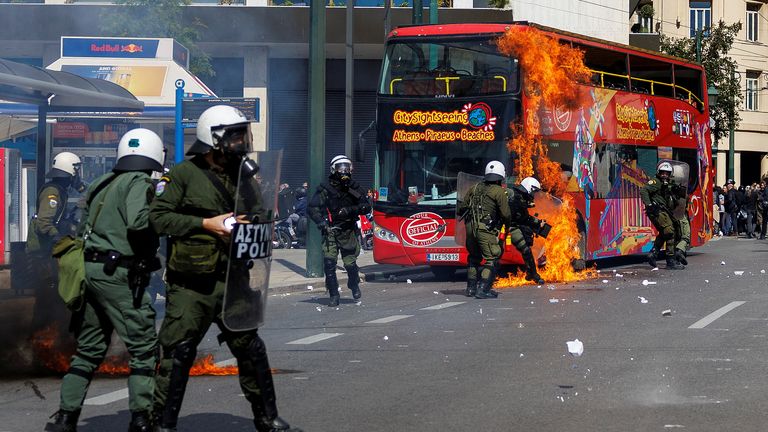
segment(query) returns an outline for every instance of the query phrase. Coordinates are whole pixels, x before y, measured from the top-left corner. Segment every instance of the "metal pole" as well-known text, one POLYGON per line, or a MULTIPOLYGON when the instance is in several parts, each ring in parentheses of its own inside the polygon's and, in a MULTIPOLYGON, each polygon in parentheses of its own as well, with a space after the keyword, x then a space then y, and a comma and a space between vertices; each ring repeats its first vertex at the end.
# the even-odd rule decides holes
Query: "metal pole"
MULTIPOLYGON (((729 141, 728 164, 728 179, 731 179, 735 181, 734 177, 735 141, 735 123, 733 119, 729 119, 729 141)), ((732 75, 732 79, 737 79, 737 74, 735 71, 732 75)), ((738 77, 739 82, 738 84, 740 87, 740 74, 738 77)))
POLYGON ((422 16, 423 10, 423 5, 422 0, 413 0, 412 17, 412 24, 422 24, 423 22, 422 16))
POLYGON ((438 22, 438 0, 430 0, 429 16, 429 20, 430 24, 437 24, 438 22))
MULTIPOLYGON (((36 189, 39 189, 45 182, 45 174, 47 170, 47 129, 46 125, 47 113, 47 105, 38 105, 38 112, 37 136, 36 159, 36 189)), ((33 199, 33 201, 37 199, 36 195, 33 199)))
POLYGON ((702 51, 702 30, 697 30, 696 35, 696 59, 697 63, 701 64, 702 51))
POLYGON ((384 35, 385 41, 388 36, 391 28, 391 22, 390 13, 392 0, 385 0, 384 9, 384 35))
POLYGON ((176 104, 175 109, 175 135, 174 158, 175 165, 182 162, 184 158, 184 134, 182 122, 182 111, 184 91, 184 81, 180 79, 176 83, 175 100, 176 104))
POLYGON ((345 95, 345 154, 351 158, 355 158, 352 154, 353 124, 354 82, 354 49, 353 40, 354 18, 354 10, 355 0, 348 0, 346 11, 346 72, 345 95))
MULTIPOLYGON (((324 0, 315 0, 310 3, 310 43, 309 88, 310 95, 309 112, 309 179, 310 189, 315 189, 324 179, 326 161, 325 152, 325 91, 326 69, 325 49, 326 33, 326 9, 324 0)), ((306 253, 306 277, 321 277, 323 273, 323 258, 320 233, 314 224, 310 224, 306 253)))

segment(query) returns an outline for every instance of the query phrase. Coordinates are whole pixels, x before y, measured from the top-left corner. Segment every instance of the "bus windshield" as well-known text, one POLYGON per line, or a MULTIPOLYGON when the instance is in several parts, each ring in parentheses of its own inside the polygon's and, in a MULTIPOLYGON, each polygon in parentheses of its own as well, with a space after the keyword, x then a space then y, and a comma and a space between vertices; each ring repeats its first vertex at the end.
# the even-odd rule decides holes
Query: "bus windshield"
POLYGON ((458 172, 464 172, 480 176, 484 174, 485 165, 492 160, 499 160, 507 163, 510 158, 505 142, 497 141, 483 144, 454 141, 446 143, 428 143, 420 142, 390 143, 380 153, 380 184, 387 193, 387 198, 378 198, 396 204, 445 205, 449 206, 456 205, 456 189, 458 172))
POLYGON ((379 93, 385 95, 419 97, 461 97, 510 93, 519 92, 518 61, 499 53, 496 43, 497 37, 485 37, 481 38, 446 38, 436 41, 418 41, 400 40, 388 44, 383 64, 379 93))

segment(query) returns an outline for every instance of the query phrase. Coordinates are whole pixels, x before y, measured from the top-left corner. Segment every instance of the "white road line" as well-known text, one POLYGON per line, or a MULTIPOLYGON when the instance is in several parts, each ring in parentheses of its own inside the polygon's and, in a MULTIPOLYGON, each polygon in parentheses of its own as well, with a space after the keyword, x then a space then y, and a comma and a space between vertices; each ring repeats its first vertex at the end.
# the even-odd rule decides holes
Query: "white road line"
POLYGON ((687 328, 692 329, 701 329, 705 327, 716 320, 735 308, 740 306, 747 302, 743 301, 734 301, 723 307, 715 311, 696 322, 687 328))
POLYGON ((414 316, 412 315, 394 315, 392 316, 386 317, 366 322, 368 324, 383 324, 392 322, 408 318, 414 316))
POLYGON ((129 397, 129 392, 127 388, 125 388, 115 391, 99 396, 91 398, 86 399, 84 402, 85 405, 98 405, 96 406, 104 405, 124 399, 129 397))
POLYGON ((314 343, 332 338, 343 335, 343 333, 321 333, 316 335, 307 337, 289 342, 285 344, 302 345, 306 345, 314 343))
POLYGON ((465 303, 467 302, 446 302, 440 304, 428 307, 422 308, 419 310, 438 310, 454 306, 460 305, 465 303))

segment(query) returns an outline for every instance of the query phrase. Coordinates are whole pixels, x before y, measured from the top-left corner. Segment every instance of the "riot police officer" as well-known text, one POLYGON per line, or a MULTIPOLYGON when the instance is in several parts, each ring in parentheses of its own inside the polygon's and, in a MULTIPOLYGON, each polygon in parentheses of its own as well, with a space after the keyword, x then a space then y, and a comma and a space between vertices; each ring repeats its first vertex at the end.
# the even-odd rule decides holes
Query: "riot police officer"
POLYGON ((486 165, 483 182, 476 184, 465 196, 458 209, 458 213, 463 216, 466 226, 466 247, 469 254, 467 284, 465 295, 479 299, 494 298, 498 296, 497 292, 491 289, 495 279, 498 263, 503 251, 503 245, 499 238, 502 226, 510 227, 511 221, 511 214, 507 191, 500 185, 506 177, 505 166, 500 161, 491 161, 486 165))
POLYGON ((356 223, 360 215, 371 212, 371 205, 365 192, 352 178, 352 162, 346 155, 338 155, 331 160, 328 181, 321 184, 309 202, 308 215, 321 231, 324 257, 324 270, 326 287, 329 293, 329 307, 338 306, 340 299, 338 281, 336 275, 336 264, 340 253, 348 276, 347 286, 356 300, 361 298, 359 271, 356 260, 360 252, 360 245, 357 239, 357 228, 356 223))
MULTIPOLYGON (((155 413, 157 417, 157 429, 161 431, 175 431, 190 371, 197 353, 197 347, 213 322, 222 330, 218 340, 227 344, 238 363, 240 387, 251 406, 256 428, 259 432, 298 431, 278 416, 275 393, 266 348, 256 329, 245 331, 232 331, 222 323, 222 311, 229 247, 230 228, 223 222, 233 214, 238 178, 245 155, 251 151, 250 123, 241 111, 231 106, 219 105, 204 110, 197 123, 197 139, 186 154, 194 157, 175 166, 158 182, 150 212, 150 222, 159 234, 169 235, 169 249, 166 274, 166 316, 158 333, 162 352, 155 393, 155 413)), ((249 206, 249 219, 239 216, 239 222, 266 222, 270 216, 263 207, 260 189, 255 185, 249 206)), ((255 171, 243 174, 253 178, 255 171)))
POLYGON ((66 323, 68 316, 66 309, 61 305, 56 288, 57 272, 55 262, 51 256, 52 247, 59 238, 75 233, 77 222, 68 209, 67 203, 70 189, 80 192, 84 191, 85 186, 80 177, 81 159, 71 152, 61 152, 54 157, 51 170, 45 176, 51 180, 41 187, 37 199, 37 212, 30 222, 26 247, 29 280, 34 288, 35 302, 32 321, 33 329, 37 330, 55 322, 66 323))
POLYGON ((675 256, 675 225, 672 212, 676 202, 676 193, 679 187, 671 178, 673 170, 672 165, 665 161, 658 165, 656 179, 650 179, 646 185, 641 189, 641 198, 646 210, 647 215, 658 232, 654 245, 648 256, 649 265, 656 268, 656 253, 665 245, 666 264, 668 269, 684 269, 683 265, 678 262, 675 256))
POLYGON ((534 230, 537 233, 545 224, 545 222, 529 214, 529 209, 534 207, 534 194, 541 189, 540 181, 532 177, 526 177, 520 184, 513 187, 511 193, 511 201, 510 206, 512 214, 512 220, 509 232, 511 242, 520 253, 524 261, 526 269, 525 279, 542 285, 544 281, 538 273, 532 250, 534 230))
POLYGON ((150 176, 153 171, 161 171, 164 161, 163 142, 155 133, 146 129, 135 129, 126 133, 118 144, 116 164, 113 171, 98 178, 88 189, 83 221, 78 231, 84 242, 85 274, 85 302, 82 310, 76 314, 77 350, 62 381, 60 408, 53 423, 49 423, 44 430, 64 432, 75 431, 84 398, 93 375, 106 356, 113 330, 122 339, 131 357, 129 361, 130 373, 128 380, 130 410, 133 415, 128 432, 149 432, 151 428, 151 414, 155 367, 157 362, 157 339, 155 331, 155 314, 148 296, 143 291, 149 281, 151 271, 160 267, 156 256, 158 237, 149 226, 149 202, 154 194, 150 176))

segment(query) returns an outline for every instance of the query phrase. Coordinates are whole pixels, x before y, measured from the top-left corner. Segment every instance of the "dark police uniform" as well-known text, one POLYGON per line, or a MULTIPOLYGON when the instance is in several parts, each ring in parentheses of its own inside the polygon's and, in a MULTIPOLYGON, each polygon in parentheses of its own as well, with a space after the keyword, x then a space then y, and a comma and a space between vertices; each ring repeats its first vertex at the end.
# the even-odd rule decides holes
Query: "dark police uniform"
MULTIPOLYGON (((681 266, 675 262, 675 239, 676 231, 673 212, 677 202, 677 193, 680 186, 676 184, 671 180, 664 182, 657 178, 649 180, 647 184, 641 189, 641 197, 642 201, 645 206, 647 215, 658 232, 651 254, 654 254, 664 245, 668 268, 680 268, 681 266)), ((655 260, 649 254, 649 260, 655 265, 655 260)))
MULTIPOLYGON (((275 394, 265 345, 256 330, 233 332, 223 325, 221 315, 229 249, 225 240, 203 229, 203 219, 231 212, 236 190, 233 176, 210 166, 202 154, 173 167, 158 183, 150 213, 150 222, 159 233, 169 235, 169 248, 166 279, 167 285, 166 315, 159 333, 159 340, 163 353, 160 362, 155 399, 155 411, 159 414, 162 427, 173 428, 176 424, 190 370, 196 356, 197 347, 212 323, 216 323, 221 331, 219 342, 226 342, 238 362, 240 386, 246 398, 250 403, 258 430, 272 430, 267 423, 277 417, 275 394)), ((256 186, 250 206, 256 221, 266 221, 260 190, 256 186)))
POLYGON ((495 297, 496 293, 490 289, 494 281, 499 259, 503 252, 503 243, 499 238, 502 226, 510 227, 511 219, 508 191, 496 183, 482 182, 475 185, 464 198, 458 209, 458 214, 465 214, 466 234, 466 247, 469 253, 468 262, 468 283, 466 295, 481 298, 495 297))
POLYGON ((338 289, 339 285, 336 275, 336 265, 339 252, 348 275, 348 287, 352 292, 355 299, 361 298, 359 286, 359 271, 356 261, 360 251, 360 245, 357 239, 357 227, 356 223, 360 215, 369 213, 372 208, 364 190, 356 182, 351 181, 349 185, 345 186, 331 174, 327 183, 320 184, 308 205, 308 213, 310 218, 321 229, 324 258, 324 270, 326 286, 331 297, 330 306, 338 305, 339 294, 338 289))
POLYGON ((531 248, 533 244, 533 234, 534 230, 541 226, 541 220, 529 214, 529 208, 534 208, 534 197, 522 185, 515 185, 511 190, 510 208, 512 213, 511 224, 509 231, 511 242, 521 254, 526 266, 526 279, 541 283, 543 282, 537 272, 535 259, 531 248))

